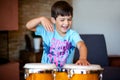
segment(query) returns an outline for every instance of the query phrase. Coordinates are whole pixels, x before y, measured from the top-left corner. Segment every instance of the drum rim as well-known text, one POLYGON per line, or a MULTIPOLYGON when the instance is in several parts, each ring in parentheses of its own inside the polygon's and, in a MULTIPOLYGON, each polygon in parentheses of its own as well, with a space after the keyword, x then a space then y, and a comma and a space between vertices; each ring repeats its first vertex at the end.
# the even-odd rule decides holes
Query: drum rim
POLYGON ((70 71, 70 73, 77 74, 97 74, 95 73, 99 74, 103 72, 103 70, 81 70, 75 69, 77 70, 73 69, 75 70, 72 69, 68 71, 70 71))
POLYGON ((27 69, 26 68, 25 73, 30 73, 28 74, 33 73, 52 73, 54 71, 51 69, 27 69))

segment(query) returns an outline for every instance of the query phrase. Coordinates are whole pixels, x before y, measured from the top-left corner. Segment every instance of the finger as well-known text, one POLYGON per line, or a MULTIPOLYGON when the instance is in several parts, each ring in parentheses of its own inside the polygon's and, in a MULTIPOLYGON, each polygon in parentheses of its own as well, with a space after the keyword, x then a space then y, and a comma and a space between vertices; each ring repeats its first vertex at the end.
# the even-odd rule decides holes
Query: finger
POLYGON ((44 25, 45 30, 50 31, 49 26, 47 23, 46 25, 44 25))
POLYGON ((90 65, 89 62, 87 62, 83 65, 87 65, 86 66, 90 65))
POLYGON ((51 24, 47 24, 46 26, 46 30, 49 31, 53 32, 53 26, 51 24))
POLYGON ((81 65, 83 64, 79 61, 77 61, 76 63, 77 65, 81 65))
POLYGON ((49 28, 52 33, 54 30, 52 25, 50 25, 49 28))

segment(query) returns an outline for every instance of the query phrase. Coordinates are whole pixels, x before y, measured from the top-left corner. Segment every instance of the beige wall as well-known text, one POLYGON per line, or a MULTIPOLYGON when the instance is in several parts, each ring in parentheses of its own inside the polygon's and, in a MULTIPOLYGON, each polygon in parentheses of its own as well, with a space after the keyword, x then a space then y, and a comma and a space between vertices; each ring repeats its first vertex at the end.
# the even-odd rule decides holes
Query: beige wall
POLYGON ((108 55, 120 55, 120 26, 120 0, 73 0, 74 15, 73 24, 73 28, 77 30, 79 33, 84 34, 104 34, 106 41, 108 53, 108 55))

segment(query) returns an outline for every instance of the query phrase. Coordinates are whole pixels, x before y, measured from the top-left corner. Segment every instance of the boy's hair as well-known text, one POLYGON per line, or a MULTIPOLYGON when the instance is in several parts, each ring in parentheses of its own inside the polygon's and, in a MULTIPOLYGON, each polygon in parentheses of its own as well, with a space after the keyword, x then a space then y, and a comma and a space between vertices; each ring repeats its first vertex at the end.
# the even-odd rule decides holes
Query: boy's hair
POLYGON ((56 4, 55 2, 51 8, 51 17, 55 18, 55 19, 59 16, 57 15, 66 16, 73 16, 73 9, 71 5, 64 1, 57 1, 56 4))

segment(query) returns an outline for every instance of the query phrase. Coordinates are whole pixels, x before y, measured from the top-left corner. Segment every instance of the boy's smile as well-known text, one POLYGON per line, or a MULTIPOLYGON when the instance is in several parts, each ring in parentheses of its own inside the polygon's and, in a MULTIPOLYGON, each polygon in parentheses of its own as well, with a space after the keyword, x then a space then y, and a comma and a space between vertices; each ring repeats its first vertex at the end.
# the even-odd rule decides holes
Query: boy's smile
POLYGON ((59 15, 55 20, 54 18, 54 22, 56 25, 56 29, 61 36, 65 36, 66 32, 71 28, 72 22, 72 16, 61 16, 59 15))

